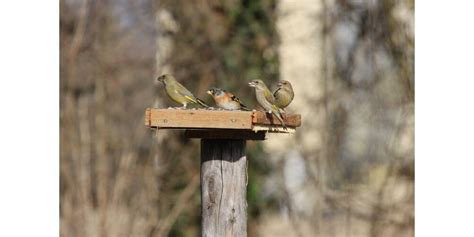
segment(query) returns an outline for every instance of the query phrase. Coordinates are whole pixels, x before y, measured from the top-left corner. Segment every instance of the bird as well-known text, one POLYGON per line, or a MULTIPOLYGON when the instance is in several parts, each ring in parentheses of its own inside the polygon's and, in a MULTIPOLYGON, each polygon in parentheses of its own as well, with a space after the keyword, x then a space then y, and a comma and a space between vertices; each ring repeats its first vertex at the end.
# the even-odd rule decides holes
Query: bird
POLYGON ((285 80, 280 80, 277 85, 277 89, 274 91, 273 95, 275 99, 275 105, 282 109, 284 112, 284 110, 292 101, 294 97, 294 92, 292 86, 290 82, 285 80))
POLYGON ((227 110, 245 110, 249 111, 250 109, 241 103, 240 99, 233 94, 229 92, 219 88, 213 88, 209 90, 208 89, 207 93, 212 96, 215 102, 218 107, 227 110))
POLYGON ((279 107, 275 105, 275 99, 273 95, 263 81, 259 79, 255 79, 248 83, 249 86, 255 88, 256 96, 256 98, 259 104, 264 108, 266 112, 274 114, 280 122, 286 130, 286 126, 282 118, 281 112, 279 107))
POLYGON ((205 108, 206 108, 210 107, 201 100, 197 98, 187 89, 175 79, 172 75, 168 74, 165 74, 158 77, 157 80, 163 83, 166 92, 169 98, 175 102, 183 105, 182 109, 186 109, 187 105, 191 103, 198 104, 205 108))

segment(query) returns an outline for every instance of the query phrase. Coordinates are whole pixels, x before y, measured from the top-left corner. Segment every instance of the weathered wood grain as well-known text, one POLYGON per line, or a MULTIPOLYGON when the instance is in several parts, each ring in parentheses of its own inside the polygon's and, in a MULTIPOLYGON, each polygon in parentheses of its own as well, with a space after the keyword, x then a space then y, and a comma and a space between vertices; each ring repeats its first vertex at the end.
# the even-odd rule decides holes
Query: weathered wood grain
POLYGON ((148 120, 145 122, 147 126, 151 127, 168 128, 215 128, 238 129, 251 129, 252 125, 251 112, 245 111, 217 111, 200 109, 198 110, 163 109, 162 109, 149 109, 148 120))
MULTIPOLYGON (((267 114, 261 111, 234 111, 212 110, 199 109, 195 110, 167 109, 152 109, 148 108, 145 112, 145 126, 163 129, 167 128, 172 129, 201 128, 220 129, 235 129, 252 130, 254 126, 261 125, 281 126, 281 122, 272 115, 267 114)), ((301 116, 298 114, 284 114, 283 119, 287 127, 297 127, 301 126, 301 116)))
POLYGON ((243 237, 247 236, 247 204, 246 199, 247 173, 247 159, 245 153, 245 140, 214 140, 201 139, 201 198, 202 232, 201 236, 206 237, 220 237, 224 236, 243 237))
MULTIPOLYGON (((280 121, 272 114, 273 115, 270 115, 261 111, 255 111, 252 116, 252 123, 258 125, 281 125, 280 121)), ((283 114, 283 122, 284 120, 286 126, 291 127, 297 127, 301 126, 301 115, 299 114, 283 114)))

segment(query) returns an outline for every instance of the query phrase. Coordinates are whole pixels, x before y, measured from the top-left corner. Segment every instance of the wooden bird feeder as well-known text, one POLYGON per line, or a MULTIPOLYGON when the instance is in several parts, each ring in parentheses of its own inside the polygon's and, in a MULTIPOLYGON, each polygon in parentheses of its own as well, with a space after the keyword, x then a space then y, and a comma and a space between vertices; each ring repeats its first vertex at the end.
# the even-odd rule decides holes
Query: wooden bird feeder
POLYGON ((247 203, 246 199, 247 175, 246 140, 264 140, 267 133, 294 133, 297 127, 301 126, 301 116, 297 114, 286 114, 283 119, 288 129, 283 128, 277 118, 260 111, 234 111, 199 109, 155 109, 147 108, 145 114, 145 125, 150 128, 161 129, 185 129, 185 137, 190 138, 201 138, 201 193, 202 237, 225 236, 247 236, 247 203))

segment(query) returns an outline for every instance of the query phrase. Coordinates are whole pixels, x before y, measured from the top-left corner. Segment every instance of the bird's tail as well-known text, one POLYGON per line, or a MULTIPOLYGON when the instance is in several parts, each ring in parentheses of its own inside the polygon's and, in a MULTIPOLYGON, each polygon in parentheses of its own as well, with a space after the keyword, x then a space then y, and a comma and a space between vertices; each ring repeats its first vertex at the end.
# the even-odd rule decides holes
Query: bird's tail
POLYGON ((247 111, 251 111, 252 110, 248 108, 248 107, 241 103, 240 106, 241 106, 241 110, 247 111))
POLYGON ((210 107, 200 99, 198 98, 196 98, 196 102, 205 108, 206 108, 210 107))
POLYGON ((277 117, 277 118, 280 122, 285 130, 287 129, 287 128, 283 120, 280 112, 278 111, 280 110, 277 110, 272 113, 277 117))

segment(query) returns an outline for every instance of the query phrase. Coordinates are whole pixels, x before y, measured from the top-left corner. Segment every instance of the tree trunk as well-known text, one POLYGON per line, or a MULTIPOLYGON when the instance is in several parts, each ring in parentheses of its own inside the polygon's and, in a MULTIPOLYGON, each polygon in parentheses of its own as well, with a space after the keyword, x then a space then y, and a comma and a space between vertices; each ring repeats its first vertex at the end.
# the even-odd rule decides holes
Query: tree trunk
POLYGON ((202 232, 202 237, 227 236, 247 236, 247 206, 246 197, 247 175, 247 159, 245 155, 246 140, 214 139, 201 139, 201 198, 202 232))
POLYGON ((302 229, 311 229, 313 233, 322 235, 322 212, 324 205, 324 198, 326 163, 326 147, 327 111, 325 106, 326 94, 326 81, 323 68, 326 62, 324 58, 325 53, 323 28, 324 4, 322 0, 279 0, 277 6, 278 17, 276 23, 280 43, 278 48, 280 79, 291 81, 295 94, 294 99, 286 110, 290 112, 299 112, 304 119, 302 122, 303 132, 296 133, 294 136, 278 137, 278 139, 270 139, 265 144, 267 150, 274 160, 280 161, 284 164, 283 173, 285 191, 288 195, 287 206, 294 233, 303 237, 302 229))

